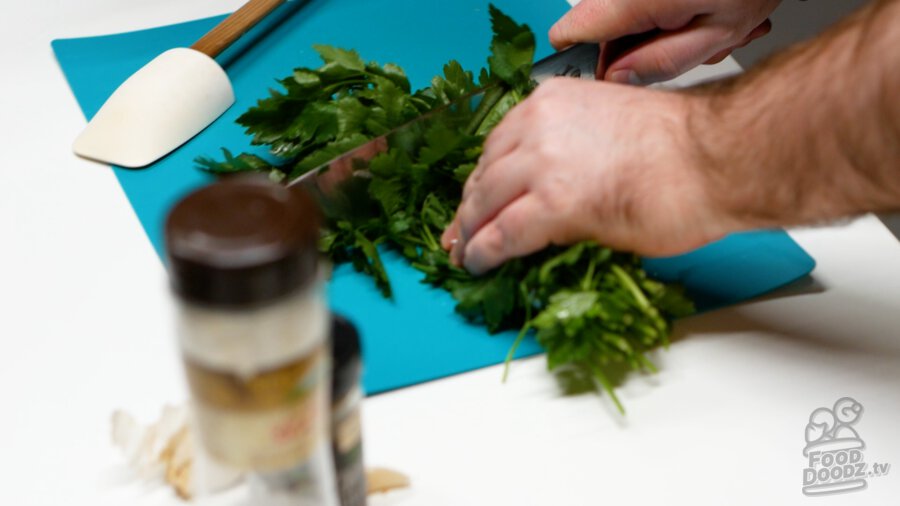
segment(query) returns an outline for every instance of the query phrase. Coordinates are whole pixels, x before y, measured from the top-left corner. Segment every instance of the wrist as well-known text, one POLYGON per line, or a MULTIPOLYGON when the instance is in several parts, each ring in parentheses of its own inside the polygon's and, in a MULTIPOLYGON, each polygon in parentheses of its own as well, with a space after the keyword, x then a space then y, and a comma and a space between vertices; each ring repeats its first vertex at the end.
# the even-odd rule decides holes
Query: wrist
POLYGON ((688 157, 690 161, 688 168, 705 205, 705 213, 721 234, 765 226, 767 220, 754 209, 756 200, 750 193, 747 186, 739 184, 747 171, 743 158, 737 151, 739 139, 732 125, 725 124, 727 115, 726 110, 734 108, 732 92, 724 82, 716 85, 687 90, 683 93, 684 101, 684 116, 688 157))
POLYGON ((791 83, 803 75, 793 75, 770 68, 763 72, 754 72, 688 91, 692 104, 688 126, 696 144, 699 163, 698 168, 714 207, 733 230, 770 228, 811 222, 853 213, 846 199, 834 194, 834 181, 843 179, 846 168, 829 137, 828 117, 818 117, 817 104, 811 103, 810 96, 796 96, 791 83))

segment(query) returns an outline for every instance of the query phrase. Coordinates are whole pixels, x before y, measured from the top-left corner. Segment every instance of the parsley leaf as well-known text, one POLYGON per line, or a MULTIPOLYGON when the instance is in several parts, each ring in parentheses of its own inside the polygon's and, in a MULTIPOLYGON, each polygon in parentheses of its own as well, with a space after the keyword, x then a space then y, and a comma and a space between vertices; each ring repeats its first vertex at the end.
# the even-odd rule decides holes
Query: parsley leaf
POLYGON ((534 34, 527 25, 519 25, 492 4, 489 9, 494 36, 491 46, 492 54, 489 59, 490 70, 492 74, 513 88, 519 88, 527 85, 531 81, 530 70, 534 58, 535 42, 534 34))

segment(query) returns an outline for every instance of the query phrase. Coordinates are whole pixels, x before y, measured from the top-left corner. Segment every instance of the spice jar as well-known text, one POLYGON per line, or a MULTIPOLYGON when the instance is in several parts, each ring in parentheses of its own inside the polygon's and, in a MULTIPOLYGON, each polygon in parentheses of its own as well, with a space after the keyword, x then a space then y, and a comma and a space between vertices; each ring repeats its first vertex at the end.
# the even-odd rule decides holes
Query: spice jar
POLYGON ((311 197, 296 188, 287 188, 262 177, 236 177, 205 187, 187 196, 172 209, 166 224, 166 242, 171 283, 179 301, 179 341, 192 401, 193 418, 201 448, 217 465, 250 473, 255 504, 264 504, 266 496, 288 498, 292 504, 333 505, 337 503, 329 441, 330 357, 328 343, 330 320, 318 272, 319 213, 311 197))
POLYGON ((333 314, 331 332, 332 356, 333 369, 332 374, 332 401, 331 406, 332 442, 339 498, 342 506, 365 506, 367 489, 363 455, 361 418, 360 414, 363 392, 361 387, 362 359, 359 335, 355 326, 345 318, 333 314))

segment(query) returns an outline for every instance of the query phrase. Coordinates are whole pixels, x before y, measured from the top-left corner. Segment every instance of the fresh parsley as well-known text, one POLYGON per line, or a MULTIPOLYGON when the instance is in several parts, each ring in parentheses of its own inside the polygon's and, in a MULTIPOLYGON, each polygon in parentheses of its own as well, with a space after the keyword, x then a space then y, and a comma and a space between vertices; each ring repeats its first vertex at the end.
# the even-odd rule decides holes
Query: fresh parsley
POLYGON ((324 63, 319 69, 299 68, 279 82, 282 87, 238 118, 256 145, 267 146, 276 164, 255 155, 224 152, 224 160, 197 159, 201 168, 217 174, 251 171, 268 173, 273 179, 286 182, 321 166, 343 153, 427 113, 443 109, 430 120, 387 139, 387 149, 353 169, 366 177, 351 177, 338 194, 323 203, 327 223, 320 249, 335 263, 351 263, 356 270, 370 275, 386 298, 393 293, 378 250, 388 248, 398 252, 425 276, 423 282, 449 291, 457 302, 456 310, 467 319, 482 324, 492 333, 507 329, 521 329, 507 360, 530 330, 547 353, 548 370, 607 391, 620 410, 624 411, 613 390, 623 371, 655 371, 645 352, 668 343, 672 319, 695 311, 678 287, 650 279, 635 255, 617 252, 586 241, 566 248, 554 246, 524 258, 515 259, 479 278, 452 265, 438 241, 459 203, 463 184, 477 163, 486 134, 535 87, 529 76, 536 46, 532 31, 491 6, 490 13, 494 35, 487 67, 476 77, 451 60, 426 88, 413 92, 401 67, 364 61, 357 52, 325 46, 315 46, 324 63), (474 95, 478 98, 470 102, 457 100, 474 95))

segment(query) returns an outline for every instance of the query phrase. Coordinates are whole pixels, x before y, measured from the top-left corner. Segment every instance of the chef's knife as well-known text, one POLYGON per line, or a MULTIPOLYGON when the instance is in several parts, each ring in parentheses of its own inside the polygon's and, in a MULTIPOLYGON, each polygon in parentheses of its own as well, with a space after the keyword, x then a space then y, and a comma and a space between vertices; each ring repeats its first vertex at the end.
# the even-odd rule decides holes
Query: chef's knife
MULTIPOLYGON (((384 135, 375 138, 319 167, 308 172, 289 182, 289 186, 303 184, 316 195, 323 204, 327 203, 336 188, 349 180, 362 167, 379 153, 385 151, 388 146, 404 145, 404 139, 416 138, 421 132, 436 121, 449 124, 458 119, 468 119, 466 115, 456 113, 471 109, 480 101, 486 90, 482 89, 436 110, 414 119, 384 135)), ((585 44, 576 45, 534 63, 530 76, 539 84, 553 77, 567 77, 594 80, 599 57, 599 44, 585 44)))

